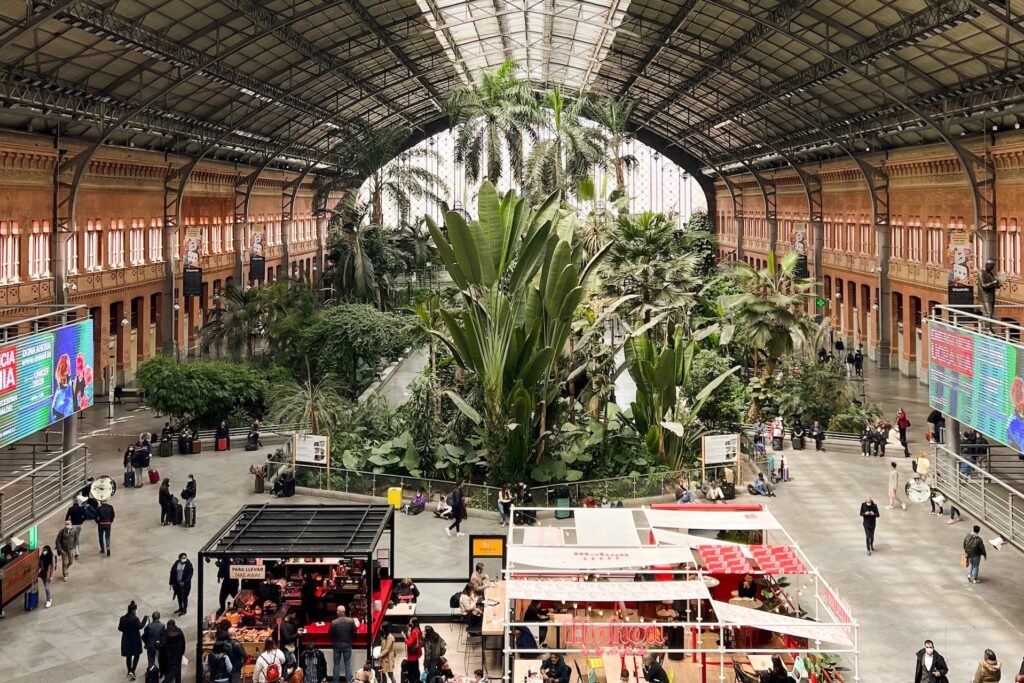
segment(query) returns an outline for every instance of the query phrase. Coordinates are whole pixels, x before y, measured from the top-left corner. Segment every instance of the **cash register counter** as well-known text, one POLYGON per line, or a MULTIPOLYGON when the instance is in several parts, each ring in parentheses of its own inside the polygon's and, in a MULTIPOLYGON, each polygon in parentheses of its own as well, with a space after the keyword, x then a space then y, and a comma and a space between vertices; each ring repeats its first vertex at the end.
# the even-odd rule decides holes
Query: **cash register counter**
MULTIPOLYGON (((389 579, 382 579, 380 583, 380 589, 373 593, 372 612, 372 617, 369 623, 365 620, 360 620, 354 637, 353 647, 360 648, 367 648, 375 639, 383 619, 383 614, 386 609, 391 597, 393 581, 389 579)), ((331 647, 332 643, 329 635, 330 621, 307 624, 300 633, 300 639, 303 645, 312 645, 318 647, 331 647)))

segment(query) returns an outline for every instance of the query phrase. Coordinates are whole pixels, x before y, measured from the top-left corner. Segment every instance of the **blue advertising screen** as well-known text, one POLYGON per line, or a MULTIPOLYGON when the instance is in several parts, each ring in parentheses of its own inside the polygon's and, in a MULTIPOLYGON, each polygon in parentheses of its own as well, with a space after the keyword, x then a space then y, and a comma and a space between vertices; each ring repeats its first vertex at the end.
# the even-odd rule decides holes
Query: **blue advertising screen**
POLYGON ((1024 348, 1016 344, 933 321, 929 325, 929 403, 932 407, 991 438, 1024 453, 1024 348))
POLYGON ((62 328, 29 336, 0 345, 0 448, 22 439, 93 404, 94 390, 93 323, 90 318, 62 328))

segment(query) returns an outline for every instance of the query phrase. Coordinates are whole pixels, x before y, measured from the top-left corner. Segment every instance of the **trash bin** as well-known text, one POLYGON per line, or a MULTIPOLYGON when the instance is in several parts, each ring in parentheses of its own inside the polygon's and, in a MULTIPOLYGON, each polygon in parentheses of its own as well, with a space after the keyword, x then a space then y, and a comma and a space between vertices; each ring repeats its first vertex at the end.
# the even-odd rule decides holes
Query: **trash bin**
POLYGON ((402 487, 389 487, 387 493, 387 498, 388 504, 392 506, 396 509, 400 509, 402 506, 402 487))
POLYGON ((556 519, 566 519, 572 516, 572 512, 568 509, 571 508, 571 495, 569 487, 564 485, 559 485, 552 490, 554 499, 553 504, 556 509, 554 515, 556 519))

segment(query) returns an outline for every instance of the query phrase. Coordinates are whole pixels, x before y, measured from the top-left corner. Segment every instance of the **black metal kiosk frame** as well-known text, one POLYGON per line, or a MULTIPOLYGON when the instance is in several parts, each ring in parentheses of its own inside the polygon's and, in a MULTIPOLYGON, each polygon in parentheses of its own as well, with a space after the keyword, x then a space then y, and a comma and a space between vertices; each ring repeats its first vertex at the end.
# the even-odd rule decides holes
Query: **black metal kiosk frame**
POLYGON ((367 627, 367 656, 371 654, 374 637, 373 608, 373 595, 380 587, 382 576, 375 566, 374 555, 385 532, 389 533, 388 576, 393 573, 395 553, 395 520, 393 507, 389 505, 357 504, 338 505, 320 504, 267 504, 243 506, 198 553, 197 574, 199 589, 197 599, 197 630, 195 656, 196 682, 203 681, 202 664, 204 621, 204 566, 208 562, 225 558, 242 563, 262 559, 285 560, 294 558, 325 557, 365 560, 369 576, 367 583, 367 610, 370 617, 367 627))

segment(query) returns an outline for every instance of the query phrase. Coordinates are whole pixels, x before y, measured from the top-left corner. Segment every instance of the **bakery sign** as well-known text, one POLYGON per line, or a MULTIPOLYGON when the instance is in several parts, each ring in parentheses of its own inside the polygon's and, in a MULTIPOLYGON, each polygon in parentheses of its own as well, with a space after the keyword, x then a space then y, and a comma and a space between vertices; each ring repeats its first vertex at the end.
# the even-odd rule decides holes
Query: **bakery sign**
POLYGON ((231 579, 246 580, 261 580, 265 579, 265 565, 232 565, 229 569, 229 576, 231 579))

